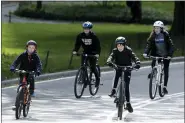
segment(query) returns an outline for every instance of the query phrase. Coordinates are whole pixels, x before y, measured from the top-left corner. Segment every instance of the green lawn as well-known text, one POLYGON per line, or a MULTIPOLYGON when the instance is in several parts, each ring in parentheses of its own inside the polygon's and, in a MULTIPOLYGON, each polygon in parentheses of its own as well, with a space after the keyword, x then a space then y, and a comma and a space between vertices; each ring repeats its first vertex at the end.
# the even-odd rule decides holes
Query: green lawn
MULTIPOLYGON (((31 39, 36 41, 38 44, 38 53, 42 60, 44 66, 44 60, 46 56, 46 52, 49 50, 50 52, 47 69, 44 70, 44 72, 53 72, 60 71, 68 69, 69 60, 71 55, 71 52, 74 46, 75 40, 77 34, 82 31, 80 23, 68 24, 23 24, 17 23, 7 24, 3 23, 2 26, 2 75, 7 78, 14 77, 9 71, 9 66, 17 56, 25 50, 25 45, 27 41, 31 39)), ((128 25, 120 24, 102 23, 98 23, 94 25, 93 31, 95 31, 101 42, 102 51, 100 59, 100 65, 104 65, 105 62, 109 53, 112 42, 119 36, 125 36, 127 39, 129 44, 141 59, 141 54, 145 45, 147 37, 152 29, 152 26, 144 25, 128 25)), ((74 57, 73 63, 70 69, 78 68, 80 64, 80 57, 74 57)), ((176 54, 179 55, 179 53, 176 54)))

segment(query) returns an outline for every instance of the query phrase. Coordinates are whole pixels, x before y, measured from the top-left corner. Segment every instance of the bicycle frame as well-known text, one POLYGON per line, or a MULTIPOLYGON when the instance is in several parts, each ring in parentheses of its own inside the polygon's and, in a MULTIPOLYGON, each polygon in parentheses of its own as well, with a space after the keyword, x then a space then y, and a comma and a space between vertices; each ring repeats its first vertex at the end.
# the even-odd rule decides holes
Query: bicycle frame
POLYGON ((17 89, 17 93, 22 90, 20 89, 23 89, 23 95, 24 93, 23 100, 23 104, 27 104, 27 103, 28 99, 27 101, 29 91, 30 85, 27 81, 26 73, 29 73, 28 78, 29 81, 29 77, 30 78, 33 73, 34 75, 34 72, 29 72, 18 70, 15 71, 18 73, 24 74, 23 75, 23 79, 19 85, 17 89))
POLYGON ((162 73, 163 65, 163 59, 161 59, 161 63, 160 64, 158 60, 161 58, 156 57, 155 66, 153 67, 157 69, 156 82, 157 86, 161 85, 160 84, 160 78, 162 73))

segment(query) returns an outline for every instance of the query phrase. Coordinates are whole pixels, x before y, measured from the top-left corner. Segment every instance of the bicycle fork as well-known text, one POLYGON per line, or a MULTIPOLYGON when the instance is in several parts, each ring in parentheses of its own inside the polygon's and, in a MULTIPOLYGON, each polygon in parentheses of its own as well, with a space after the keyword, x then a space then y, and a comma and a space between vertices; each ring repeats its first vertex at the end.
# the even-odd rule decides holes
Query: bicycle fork
POLYGON ((161 68, 162 67, 158 65, 157 69, 156 82, 157 86, 160 86, 161 85, 160 81, 162 72, 161 68))

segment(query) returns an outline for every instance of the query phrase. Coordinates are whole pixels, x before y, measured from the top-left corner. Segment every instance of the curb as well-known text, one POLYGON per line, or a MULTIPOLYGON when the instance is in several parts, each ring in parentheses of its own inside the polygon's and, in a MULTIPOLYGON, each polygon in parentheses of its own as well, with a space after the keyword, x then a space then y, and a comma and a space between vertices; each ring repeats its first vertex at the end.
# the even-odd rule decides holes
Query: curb
MULTIPOLYGON (((72 76, 75 76, 77 72, 77 70, 68 70, 70 71, 66 71, 54 73, 44 74, 40 76, 35 78, 36 81, 47 80, 55 79, 60 78, 72 76)), ((1 85, 2 87, 9 86, 13 85, 18 83, 18 78, 14 79, 1 81, 1 85)), ((172 58, 171 62, 180 62, 184 61, 185 58, 183 57, 175 57, 173 58, 172 58)), ((141 62, 141 67, 150 65, 151 63, 151 61, 145 61, 141 62)), ((101 67, 101 72, 105 71, 109 71, 113 69, 112 68, 105 66, 107 67, 101 67)))

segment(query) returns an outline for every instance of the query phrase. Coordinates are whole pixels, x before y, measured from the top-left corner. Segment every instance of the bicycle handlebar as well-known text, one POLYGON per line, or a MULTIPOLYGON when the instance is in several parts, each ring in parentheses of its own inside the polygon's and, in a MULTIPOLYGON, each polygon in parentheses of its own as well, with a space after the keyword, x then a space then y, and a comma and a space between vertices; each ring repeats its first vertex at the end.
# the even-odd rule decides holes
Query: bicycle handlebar
POLYGON ((26 74, 27 73, 31 74, 35 74, 35 71, 27 71, 23 70, 15 69, 15 73, 26 74))
POLYGON ((81 53, 78 53, 75 55, 79 56, 84 55, 82 56, 89 57, 97 57, 94 55, 85 54, 81 53))
POLYGON ((168 60, 172 58, 159 57, 155 56, 146 56, 148 57, 144 57, 146 58, 159 59, 168 59, 168 60))
POLYGON ((134 66, 123 66, 117 65, 113 63, 112 63, 114 67, 115 65, 118 69, 122 69, 123 71, 127 71, 138 70, 135 68, 135 64, 134 66))

